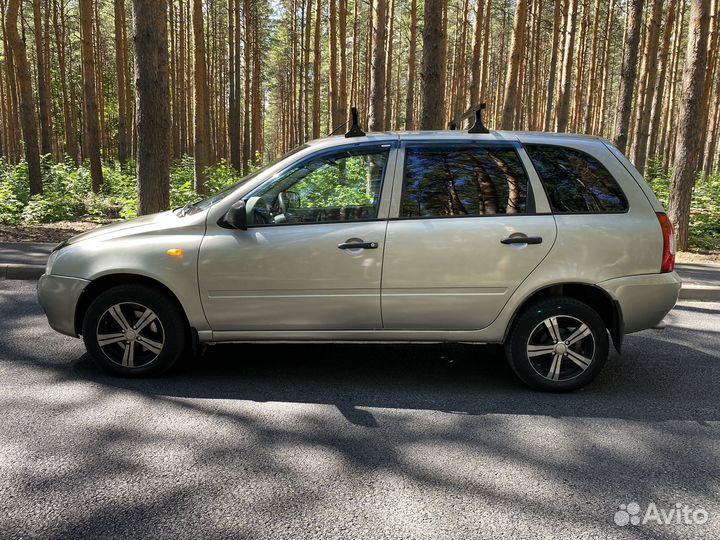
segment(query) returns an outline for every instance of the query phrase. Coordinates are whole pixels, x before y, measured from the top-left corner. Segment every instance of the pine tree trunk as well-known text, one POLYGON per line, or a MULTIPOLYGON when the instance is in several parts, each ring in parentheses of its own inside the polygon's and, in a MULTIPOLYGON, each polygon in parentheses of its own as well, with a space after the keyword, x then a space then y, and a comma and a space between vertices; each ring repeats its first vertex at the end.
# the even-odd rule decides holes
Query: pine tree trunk
POLYGON ((129 160, 130 146, 130 142, 128 124, 130 113, 127 109, 126 83, 129 74, 127 42, 123 39, 124 34, 125 18, 125 5, 124 0, 114 0, 116 62, 117 70, 117 91, 119 112, 118 117, 118 160, 122 166, 129 160))
POLYGON ((720 46, 720 0, 712 0, 711 5, 711 11, 710 34, 708 39, 707 68, 704 75, 703 94, 698 128, 700 131, 700 146, 703 151, 706 145, 708 131, 710 127, 710 109, 712 89, 714 82, 714 75, 717 67, 718 49, 720 46))
POLYGON ((446 45, 447 37, 443 21, 443 0, 426 0, 425 4, 423 38, 423 53, 421 73, 421 95, 422 103, 420 129, 427 130, 444 129, 444 96, 446 68, 446 45))
POLYGON ((555 130, 558 132, 565 132, 568 128, 570 109, 570 100, 572 89, 572 72, 576 24, 578 8, 578 0, 568 0, 570 4, 567 19, 565 44, 563 57, 562 70, 560 85, 560 95, 558 101, 558 109, 555 130))
POLYGON ((37 85, 39 109, 41 152, 44 155, 52 153, 52 118, 50 102, 51 97, 49 83, 47 79, 47 64, 50 59, 45 56, 46 50, 43 39, 41 5, 39 0, 32 0, 34 24, 34 29, 37 64, 37 85))
POLYGON ((525 29, 527 22, 527 0, 518 0, 515 12, 511 45, 507 68, 501 125, 502 129, 510 130, 514 128, 514 121, 519 100, 518 90, 519 82, 518 74, 520 69, 525 43, 525 29))
POLYGON ((330 59, 329 66, 330 70, 329 75, 329 95, 330 109, 329 113, 331 129, 334 129, 344 121, 339 119, 338 99, 339 95, 338 66, 337 25, 337 7, 336 0, 329 0, 329 45, 330 59))
POLYGON ((389 0, 388 11, 389 16, 387 20, 389 20, 389 27, 387 37, 386 72, 385 81, 385 98, 384 103, 385 107, 384 116, 384 128, 387 132, 392 129, 391 124, 393 111, 392 104, 392 79, 393 57, 394 29, 394 16, 396 0, 389 0))
POLYGON ((657 58, 663 7, 663 0, 653 0, 652 16, 649 24, 645 51, 644 72, 641 76, 641 83, 638 95, 638 114, 636 134, 633 143, 632 155, 634 164, 639 171, 643 172, 645 168, 653 97, 657 75, 657 58))
POLYGON ((230 146, 230 161, 232 166, 238 171, 242 171, 241 134, 242 130, 241 119, 242 72, 241 41, 241 17, 240 0, 230 0, 234 5, 233 18, 233 29, 234 33, 232 42, 233 46, 232 63, 233 61, 232 79, 230 83, 232 89, 234 98, 231 104, 229 121, 231 137, 230 146))
POLYGON ((139 203, 139 213, 143 215, 163 211, 169 207, 169 137, 170 121, 169 96, 167 26, 167 0, 133 0, 133 23, 135 51, 137 110, 136 116, 138 145, 137 168, 139 203))
POLYGON ((372 0, 372 42, 371 65, 370 93, 369 126, 369 131, 381 131, 384 125, 385 75, 386 77, 385 60, 386 22, 386 0, 372 0))
POLYGON ((316 0, 316 12, 314 38, 313 87, 313 105, 312 128, 313 139, 320 138, 321 106, 321 82, 320 78, 321 62, 321 30, 322 4, 322 0, 316 0))
POLYGON ((632 111, 633 94, 637 73, 638 49, 640 37, 643 0, 628 0, 628 17, 626 26, 619 92, 613 139, 615 144, 621 152, 625 153, 628 140, 628 133, 632 111))
POLYGON ((474 107, 479 104, 479 100, 482 72, 481 67, 481 57, 483 38, 483 27, 484 23, 483 16, 483 0, 477 0, 473 32, 472 53, 470 65, 469 100, 467 104, 468 107, 474 107))
POLYGON ((479 100, 482 101, 486 99, 490 92, 489 87, 490 86, 489 79, 490 38, 491 20, 491 14, 492 0, 486 0, 486 9, 484 21, 485 29, 483 39, 482 71, 480 92, 479 96, 479 100))
POLYGON ((672 33, 675 22, 675 14, 677 6, 677 0, 670 0, 663 33, 662 45, 660 53, 658 78, 656 78, 650 117, 649 132, 648 140, 646 148, 646 155, 649 157, 656 155, 657 150, 658 134, 660 127, 660 119, 664 100, 663 100, 666 83, 666 77, 668 62, 668 54, 670 45, 672 41, 672 33))
POLYGON ((405 104, 405 130, 413 130, 415 125, 414 116, 414 108, 416 65, 417 35, 417 0, 411 0, 410 15, 409 41, 408 50, 408 69, 407 90, 405 104))
POLYGON ((550 131, 552 123, 553 115, 554 92, 556 84, 557 68, 559 45, 559 40, 561 32, 561 0, 555 0, 554 3, 553 17, 552 44, 546 95, 545 114, 543 128, 544 131, 550 131))
POLYGON ((242 165, 242 173, 246 175, 249 171, 249 163, 251 158, 250 151, 250 117, 252 58, 251 35, 251 5, 252 0, 244 0, 243 6, 244 16, 244 67, 243 120, 242 165))
POLYGON ((209 115, 209 108, 206 94, 207 90, 206 53, 204 30, 204 18, 202 0, 192 0, 192 18, 194 53, 195 112, 194 162, 195 180, 195 190, 201 194, 206 194, 206 179, 205 170, 209 163, 209 131, 208 127, 209 115))
POLYGON ((341 124, 348 120, 347 79, 347 2, 344 0, 339 0, 339 38, 340 46, 339 50, 340 60, 339 88, 338 99, 338 117, 341 124))
POLYGON ((96 82, 97 76, 95 66, 93 35, 93 0, 79 0, 81 36, 81 52, 82 62, 85 132, 86 148, 90 162, 93 193, 99 193, 103 180, 100 150, 100 135, 98 115, 98 105, 96 89, 96 82))
POLYGON ((35 120, 35 105, 33 95, 30 69, 25 44, 18 30, 18 19, 21 0, 8 0, 5 16, 5 31, 9 44, 12 49, 19 89, 20 103, 20 120, 25 151, 25 158, 28 167, 30 194, 33 195, 42 193, 42 184, 37 126, 35 120))
POLYGON ((693 188, 697 177, 701 149, 700 131, 696 128, 700 112, 707 56, 708 33, 710 14, 710 0, 692 0, 689 30, 683 76, 679 118, 677 124, 677 144, 675 154, 675 161, 670 189, 668 213, 675 228, 677 247, 680 251, 686 251, 688 247, 688 240, 690 209, 693 188))

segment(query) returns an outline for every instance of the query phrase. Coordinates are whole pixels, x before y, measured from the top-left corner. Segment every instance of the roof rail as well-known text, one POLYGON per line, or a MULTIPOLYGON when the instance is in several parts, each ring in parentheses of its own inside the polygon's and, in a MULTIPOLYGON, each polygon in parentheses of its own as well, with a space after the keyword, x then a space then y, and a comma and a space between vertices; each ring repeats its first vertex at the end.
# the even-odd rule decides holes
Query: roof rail
POLYGON ((366 135, 359 126, 359 116, 358 111, 356 107, 351 107, 351 125, 349 130, 345 134, 345 138, 361 137, 366 135))

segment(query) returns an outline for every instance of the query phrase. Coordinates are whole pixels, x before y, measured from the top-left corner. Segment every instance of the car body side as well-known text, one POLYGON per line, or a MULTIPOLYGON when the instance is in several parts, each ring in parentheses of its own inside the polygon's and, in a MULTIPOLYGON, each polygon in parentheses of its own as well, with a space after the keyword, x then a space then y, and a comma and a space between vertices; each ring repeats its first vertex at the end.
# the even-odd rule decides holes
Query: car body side
MULTIPOLYGON (((618 347, 624 334, 655 326, 676 303, 681 281, 675 272, 660 273, 663 238, 655 213, 663 210, 645 182, 624 157, 602 140, 594 137, 508 132, 472 135, 462 132, 412 132, 396 134, 373 134, 350 141, 337 136, 313 142, 303 150, 272 167, 206 210, 181 217, 171 211, 96 230, 73 239, 71 247, 54 252, 38 285, 39 298, 52 327, 63 334, 78 336, 84 311, 94 296, 111 285, 136 280, 164 288, 177 302, 201 342, 270 340, 275 341, 434 341, 503 342, 517 312, 533 298, 565 292, 592 297, 607 306, 606 321, 618 347), (213 331, 204 310, 198 271, 203 238, 234 202, 296 162, 325 149, 373 143, 393 145, 382 193, 378 221, 398 218, 403 179, 404 146, 429 141, 447 144, 466 142, 503 142, 516 144, 535 198, 535 216, 552 216, 555 227, 553 245, 515 290, 502 297, 498 315, 478 328, 452 329, 277 330, 267 329, 213 331), (627 212, 608 214, 552 214, 546 193, 523 144, 561 145, 584 152, 598 159, 618 181, 629 203, 627 212), (183 257, 168 257, 169 249, 183 249, 183 257)), ((533 217, 525 213, 507 217, 508 233, 529 228, 521 223, 533 217)), ((459 219, 457 226, 449 231, 456 241, 462 242, 463 226, 459 219)), ((503 219, 498 216, 482 216, 469 219, 503 219)))

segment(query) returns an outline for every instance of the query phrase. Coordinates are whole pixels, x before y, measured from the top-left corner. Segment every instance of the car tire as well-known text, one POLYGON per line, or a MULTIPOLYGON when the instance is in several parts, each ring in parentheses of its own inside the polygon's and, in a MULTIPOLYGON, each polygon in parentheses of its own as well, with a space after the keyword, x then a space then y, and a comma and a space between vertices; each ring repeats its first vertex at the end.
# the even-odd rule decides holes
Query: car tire
POLYGON ((505 343, 506 357, 511 367, 520 380, 532 388, 545 391, 562 392, 575 390, 588 384, 597 376, 608 358, 609 348, 608 330, 604 322, 595 310, 580 301, 565 297, 544 298, 528 306, 518 316, 505 343))
POLYGON ((99 366, 117 375, 129 377, 145 377, 159 375, 169 370, 188 347, 189 339, 188 325, 183 314, 175 301, 162 292, 144 285, 120 285, 104 291, 90 303, 83 320, 82 334, 87 350, 99 366))

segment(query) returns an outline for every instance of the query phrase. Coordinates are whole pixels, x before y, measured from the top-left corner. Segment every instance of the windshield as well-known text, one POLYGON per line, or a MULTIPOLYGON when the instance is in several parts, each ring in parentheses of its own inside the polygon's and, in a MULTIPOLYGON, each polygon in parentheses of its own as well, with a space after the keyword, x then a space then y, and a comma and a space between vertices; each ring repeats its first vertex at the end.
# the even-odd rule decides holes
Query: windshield
POLYGON ((191 206, 194 211, 203 210, 209 208, 214 204, 224 198, 230 193, 242 185, 254 179, 262 173, 275 165, 281 161, 295 154, 309 146, 305 144, 295 148, 286 154, 276 159, 257 169, 251 173, 245 176, 238 181, 226 187, 209 197, 192 204, 191 206))

